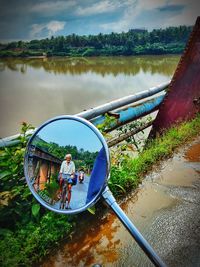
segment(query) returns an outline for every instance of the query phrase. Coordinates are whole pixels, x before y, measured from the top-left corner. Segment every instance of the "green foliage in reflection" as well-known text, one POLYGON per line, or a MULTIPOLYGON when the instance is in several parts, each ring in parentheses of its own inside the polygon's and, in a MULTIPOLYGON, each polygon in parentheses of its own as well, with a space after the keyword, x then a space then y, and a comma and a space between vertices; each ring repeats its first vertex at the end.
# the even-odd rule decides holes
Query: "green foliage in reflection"
POLYGON ((98 74, 103 76, 110 75, 116 76, 120 74, 124 74, 127 76, 134 76, 142 71, 143 73, 159 74, 167 76, 172 76, 175 69, 177 65, 179 60, 179 56, 175 55, 169 56, 148 56, 126 57, 92 57, 88 58, 84 57, 70 57, 48 58, 48 60, 42 60, 35 58, 1 58, 0 62, 2 70, 6 68, 13 72, 14 71, 24 74, 28 71, 29 68, 37 70, 42 69, 46 72, 52 74, 52 73, 56 75, 61 74, 79 75, 84 74, 90 72, 98 74))
MULTIPOLYGON (((52 180, 52 178, 50 183, 46 183, 45 186, 45 194, 52 199, 52 203, 50 204, 53 204, 53 200, 57 199, 56 198, 59 187, 59 185, 56 180, 57 179, 52 180)), ((44 193, 44 190, 43 191, 44 193)))
POLYGON ((102 55, 107 56, 126 55, 124 56, 147 54, 169 54, 182 53, 192 28, 191 26, 180 26, 178 27, 169 27, 165 29, 155 29, 150 32, 144 29, 132 29, 127 32, 106 34, 90 35, 79 36, 75 34, 64 36, 53 37, 39 40, 32 40, 29 42, 19 41, 6 44, 0 44, 0 57, 12 56, 14 57, 19 56, 23 57, 46 56, 97 56, 102 55))
POLYGON ((81 168, 85 169, 91 169, 93 166, 95 159, 97 156, 98 152, 93 152, 85 151, 83 148, 79 149, 75 146, 70 145, 62 146, 58 145, 57 143, 49 142, 49 143, 45 141, 38 136, 33 140, 32 144, 43 151, 44 151, 56 157, 61 160, 65 160, 65 155, 70 153, 72 155, 72 159, 75 163, 76 169, 77 170, 81 168))

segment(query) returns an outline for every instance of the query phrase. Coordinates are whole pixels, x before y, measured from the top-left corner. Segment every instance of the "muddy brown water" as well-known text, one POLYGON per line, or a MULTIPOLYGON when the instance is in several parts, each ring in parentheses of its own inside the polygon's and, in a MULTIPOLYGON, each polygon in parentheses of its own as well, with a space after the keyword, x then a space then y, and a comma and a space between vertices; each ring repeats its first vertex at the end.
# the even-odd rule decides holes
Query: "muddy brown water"
POLYGON ((0 109, 0 121, 1 125, 0 132, 0 138, 18 133, 21 121, 26 121, 37 127, 46 120, 55 116, 66 114, 75 114, 87 109, 103 104, 109 101, 145 90, 171 79, 178 63, 180 56, 174 55, 166 55, 164 56, 152 56, 108 57, 77 58, 63 57, 38 59, 34 58, 25 59, 21 58, 16 58, 0 59, 0 98, 1 102, 0 109))
MULTIPOLYGON (((182 148, 170 159, 161 164, 158 168, 145 177, 143 182, 137 191, 130 195, 126 201, 120 205, 124 211, 165 262, 170 266, 200 266, 200 220, 199 216, 200 208, 200 137, 194 140, 191 144, 182 148)), ((67 240, 58 250, 53 252, 41 265, 42 267, 87 266, 92 266, 97 263, 103 266, 153 266, 118 219, 111 211, 106 214, 102 216, 94 215, 96 216, 88 215, 89 219, 84 221, 85 225, 81 230, 73 235, 71 240, 67 240)))

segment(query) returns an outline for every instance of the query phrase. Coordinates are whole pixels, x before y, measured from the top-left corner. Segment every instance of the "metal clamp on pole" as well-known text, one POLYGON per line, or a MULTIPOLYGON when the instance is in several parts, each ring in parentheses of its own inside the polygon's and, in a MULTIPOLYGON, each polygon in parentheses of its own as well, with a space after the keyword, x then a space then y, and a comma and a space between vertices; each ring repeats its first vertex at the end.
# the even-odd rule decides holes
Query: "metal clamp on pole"
POLYGON ((137 243, 149 258, 154 265, 160 267, 166 267, 166 265, 159 257, 153 249, 134 225, 126 215, 117 203, 114 197, 108 187, 106 187, 102 194, 102 195, 106 202, 111 208, 124 225, 133 237, 137 243))

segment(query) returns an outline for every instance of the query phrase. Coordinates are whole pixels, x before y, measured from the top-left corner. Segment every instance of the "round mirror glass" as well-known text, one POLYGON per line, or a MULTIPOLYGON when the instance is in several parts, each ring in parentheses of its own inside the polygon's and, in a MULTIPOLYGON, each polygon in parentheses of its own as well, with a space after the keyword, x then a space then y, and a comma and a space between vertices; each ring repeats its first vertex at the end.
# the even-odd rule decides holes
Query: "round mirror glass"
POLYGON ((30 139, 27 146, 24 165, 25 174, 27 182, 31 191, 38 201, 48 209, 61 213, 77 213, 85 210, 97 201, 106 185, 106 181, 109 171, 109 153, 107 145, 101 133, 89 122, 81 118, 73 116, 63 116, 52 119, 40 126, 30 139))

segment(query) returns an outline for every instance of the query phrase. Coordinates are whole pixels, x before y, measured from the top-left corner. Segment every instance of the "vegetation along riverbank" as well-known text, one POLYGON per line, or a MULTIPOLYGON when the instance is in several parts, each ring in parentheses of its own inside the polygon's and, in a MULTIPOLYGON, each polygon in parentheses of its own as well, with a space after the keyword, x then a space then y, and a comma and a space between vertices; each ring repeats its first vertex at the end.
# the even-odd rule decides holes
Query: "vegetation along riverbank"
POLYGON ((192 26, 180 26, 178 27, 169 27, 165 29, 155 29, 149 32, 145 29, 130 29, 128 32, 105 34, 100 33, 97 35, 80 36, 75 34, 64 36, 53 37, 39 40, 32 40, 28 42, 22 41, 17 41, 6 44, 0 44, 0 57, 29 57, 64 56, 83 56, 81 57, 90 56, 116 56, 123 55, 127 56, 132 55, 146 55, 175 54, 179 54, 183 52, 187 40, 192 29, 192 26))
MULTIPOLYGON (((1 187, 0 214, 1 225, 0 236, 0 262, 1 266, 29 266, 40 260, 52 250, 62 239, 70 236, 70 233, 76 229, 77 216, 68 216, 55 214, 42 208, 34 199, 26 185, 23 172, 23 159, 26 143, 25 132, 32 127, 24 122, 22 125, 20 143, 14 147, 1 148, 0 153, 1 163, 0 183, 1 187)), ((145 173, 151 170, 153 166, 161 160, 170 156, 176 148, 199 134, 200 130, 200 114, 190 122, 184 123, 169 130, 162 136, 153 141, 135 158, 121 156, 121 160, 112 165, 111 172, 111 177, 109 181, 109 186, 116 197, 124 197, 131 190, 135 189, 145 173)))

